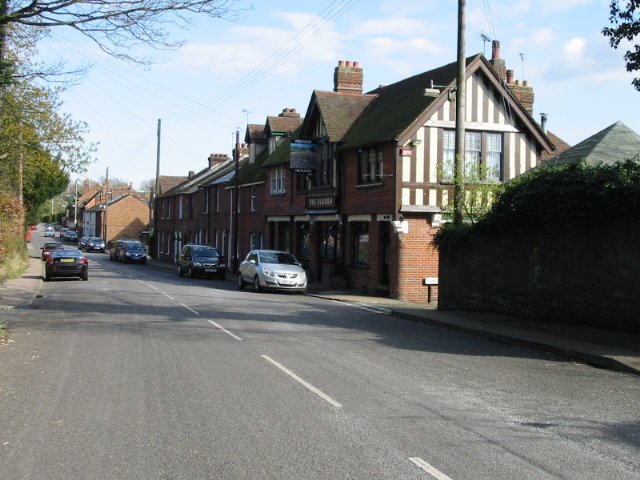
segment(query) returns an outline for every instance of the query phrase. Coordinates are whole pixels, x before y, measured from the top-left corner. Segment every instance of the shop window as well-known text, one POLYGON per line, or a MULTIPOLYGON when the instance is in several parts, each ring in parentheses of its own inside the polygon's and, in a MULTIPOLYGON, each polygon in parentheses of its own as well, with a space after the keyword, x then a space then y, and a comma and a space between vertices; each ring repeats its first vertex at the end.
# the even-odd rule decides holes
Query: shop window
POLYGON ((360 264, 368 264, 369 252, 369 222, 353 222, 352 229, 353 263, 360 264))

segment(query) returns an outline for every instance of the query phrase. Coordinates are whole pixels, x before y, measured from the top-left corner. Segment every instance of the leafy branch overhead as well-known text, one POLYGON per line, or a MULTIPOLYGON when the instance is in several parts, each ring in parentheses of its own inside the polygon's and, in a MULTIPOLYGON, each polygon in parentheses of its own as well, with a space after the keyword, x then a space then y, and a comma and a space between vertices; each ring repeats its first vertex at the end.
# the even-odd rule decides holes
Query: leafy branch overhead
POLYGON ((148 63, 148 61, 132 57, 126 50, 137 45, 148 45, 158 49, 175 49, 182 45, 182 40, 171 40, 168 25, 175 25, 181 28, 188 28, 193 22, 190 14, 205 15, 212 18, 234 19, 240 9, 234 7, 238 0, 150 0, 110 1, 106 0, 86 1, 61 0, 41 1, 19 0, 15 2, 0 0, 0 28, 14 24, 43 28, 49 28, 57 26, 70 26, 95 41, 101 49, 110 55, 140 64, 148 63))
MULTIPOLYGON (((615 49, 619 47, 623 41, 634 42, 637 37, 640 33, 640 1, 636 0, 628 0, 624 3, 617 0, 611 0, 610 7, 610 21, 613 26, 604 28, 602 32, 609 40, 610 45, 615 49)), ((626 68, 627 72, 634 72, 640 70, 640 46, 635 42, 625 54, 626 68)), ((640 90, 640 78, 636 77, 632 82, 636 90, 640 90)))

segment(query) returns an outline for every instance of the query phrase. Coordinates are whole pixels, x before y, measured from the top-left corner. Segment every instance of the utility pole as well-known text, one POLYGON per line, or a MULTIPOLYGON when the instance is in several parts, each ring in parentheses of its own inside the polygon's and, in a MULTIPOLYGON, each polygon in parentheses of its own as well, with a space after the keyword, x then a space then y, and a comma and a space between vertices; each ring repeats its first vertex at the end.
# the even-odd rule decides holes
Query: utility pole
POLYGON ((465 98, 466 94, 465 90, 465 77, 466 69, 465 46, 466 38, 465 34, 466 24, 466 0, 458 0, 458 29, 457 62, 458 67, 457 78, 455 140, 454 188, 454 224, 459 225, 463 224, 463 205, 465 192, 464 185, 464 181, 465 161, 464 157, 465 151, 465 98))
POLYGON ((233 230, 233 241, 234 273, 238 271, 239 261, 238 254, 239 256, 239 249, 238 245, 239 239, 239 235, 238 231, 239 225, 239 180, 238 176, 239 172, 240 150, 239 138, 240 134, 239 129, 236 129, 236 142, 234 151, 235 171, 234 177, 235 189, 234 207, 233 230))
POLYGON ((156 170, 155 189, 153 197, 153 218, 156 219, 155 204, 155 198, 157 197, 159 190, 160 165, 160 161, 161 129, 161 119, 158 119, 157 136, 157 151, 156 170))
POLYGON ((103 237, 106 244, 108 241, 108 226, 107 222, 108 216, 108 207, 109 199, 108 195, 109 191, 109 170, 107 166, 106 171, 105 188, 106 200, 105 204, 104 225, 104 235, 103 237))

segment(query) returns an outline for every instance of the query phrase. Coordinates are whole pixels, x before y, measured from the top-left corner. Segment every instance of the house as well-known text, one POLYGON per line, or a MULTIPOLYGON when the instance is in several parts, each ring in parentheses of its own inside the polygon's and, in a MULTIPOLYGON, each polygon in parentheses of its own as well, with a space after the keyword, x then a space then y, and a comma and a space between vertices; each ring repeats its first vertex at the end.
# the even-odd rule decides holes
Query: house
POLYGON ((157 214, 155 225, 157 244, 157 258, 174 263, 183 245, 188 242, 210 244, 219 248, 225 256, 228 256, 228 241, 231 224, 232 200, 227 198, 225 187, 235 174, 235 160, 224 154, 211 154, 208 159, 209 166, 198 173, 190 172, 186 179, 157 197, 155 206, 157 214))
POLYGON ((584 159, 588 165, 605 164, 611 164, 638 157, 640 153, 640 135, 619 121, 546 161, 542 166, 556 166, 572 164, 584 159))
MULTIPOLYGON (((192 238, 224 248, 235 266, 253 247, 275 248, 291 251, 303 262, 311 281, 421 303, 438 300, 438 253, 430 243, 441 222, 442 209, 452 198, 452 182, 446 170, 454 157, 456 62, 449 64, 363 94, 363 70, 357 62, 340 62, 335 69, 333 91, 314 90, 303 119, 294 109, 286 109, 276 117, 268 117, 265 126, 250 124, 245 135, 247 158, 211 177, 201 176, 189 186, 188 182, 159 198, 174 216, 177 207, 170 202, 187 202, 191 222, 177 222, 159 228, 177 242, 192 238), (208 234, 194 236, 196 215, 209 225, 208 234), (209 201, 179 200, 180 196, 199 195, 195 185, 209 201), (224 190, 224 201, 212 200, 224 190), (214 222, 219 233, 211 235, 214 222)), ((494 42, 490 61, 480 54, 466 58, 466 161, 491 166, 489 182, 505 182, 541 163, 543 156, 554 153, 553 136, 532 118, 534 98, 532 86, 516 80, 499 55, 499 42, 494 42)), ((177 249, 165 244, 168 259, 177 249)))
POLYGON ((120 238, 142 239, 142 232, 147 229, 149 218, 149 206, 133 194, 123 194, 112 200, 97 204, 84 210, 84 220, 83 235, 103 237, 107 242, 120 238))
MULTIPOLYGON (((296 169, 284 147, 266 160, 270 190, 264 207, 270 246, 289 249, 305 261, 312 282, 346 285, 351 289, 424 303, 437 300, 438 254, 430 242, 439 227, 442 209, 452 198, 452 182, 446 176, 446 163, 454 157, 455 98, 448 94, 456 84, 457 64, 453 63, 362 94, 363 70, 357 62, 340 62, 334 73, 333 92, 314 91, 297 139, 289 141, 308 141, 317 146, 316 162, 307 169, 296 169), (441 86, 440 94, 425 97, 425 89, 432 85, 441 86)), ((543 152, 552 152, 555 147, 533 118, 533 90, 527 83, 513 82, 513 74, 499 57, 499 42, 494 42, 493 58, 488 61, 481 53, 466 59, 466 161, 490 163, 493 170, 491 181, 506 181, 540 164, 543 152)))

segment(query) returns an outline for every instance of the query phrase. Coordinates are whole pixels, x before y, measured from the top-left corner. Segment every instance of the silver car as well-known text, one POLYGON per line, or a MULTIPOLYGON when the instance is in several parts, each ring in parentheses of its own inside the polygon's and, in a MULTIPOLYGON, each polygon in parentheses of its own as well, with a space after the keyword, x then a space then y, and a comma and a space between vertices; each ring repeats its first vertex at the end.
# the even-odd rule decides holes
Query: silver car
POLYGON ((256 293, 265 290, 271 290, 292 291, 300 293, 306 293, 307 285, 307 279, 306 274, 300 262, 291 253, 275 250, 254 250, 249 253, 244 261, 240 264, 237 283, 239 289, 244 289, 247 284, 252 284, 256 293))

